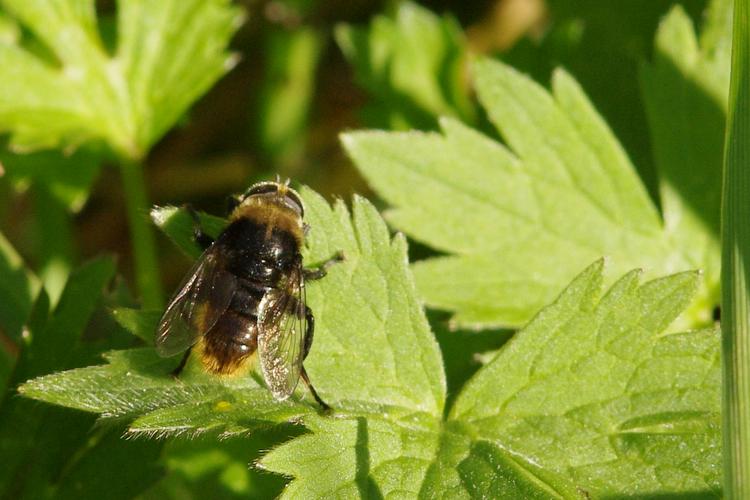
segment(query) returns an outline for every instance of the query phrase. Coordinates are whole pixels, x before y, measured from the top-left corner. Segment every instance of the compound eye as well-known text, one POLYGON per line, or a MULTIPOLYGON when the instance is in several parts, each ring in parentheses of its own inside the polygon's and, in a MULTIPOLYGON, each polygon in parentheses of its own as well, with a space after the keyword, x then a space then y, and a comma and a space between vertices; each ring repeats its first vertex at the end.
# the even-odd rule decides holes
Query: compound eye
POLYGON ((297 193, 291 190, 288 190, 285 197, 286 199, 299 214, 301 217, 304 216, 304 208, 302 202, 297 193))
POLYGON ((276 193, 278 190, 278 184, 274 182, 260 182, 250 187, 244 194, 244 199, 252 196, 272 193, 276 193))

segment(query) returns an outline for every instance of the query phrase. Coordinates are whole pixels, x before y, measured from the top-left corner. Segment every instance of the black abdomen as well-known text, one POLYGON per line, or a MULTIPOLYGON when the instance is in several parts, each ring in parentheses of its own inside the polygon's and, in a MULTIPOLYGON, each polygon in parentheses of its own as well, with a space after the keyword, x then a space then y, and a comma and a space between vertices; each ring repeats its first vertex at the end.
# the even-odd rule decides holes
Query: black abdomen
POLYGON ((243 366, 248 359, 257 350, 257 320, 258 306, 264 294, 263 289, 250 284, 241 282, 228 308, 222 315, 217 322, 205 335, 202 341, 201 358, 205 368, 209 371, 218 374, 228 375, 234 373, 243 366))

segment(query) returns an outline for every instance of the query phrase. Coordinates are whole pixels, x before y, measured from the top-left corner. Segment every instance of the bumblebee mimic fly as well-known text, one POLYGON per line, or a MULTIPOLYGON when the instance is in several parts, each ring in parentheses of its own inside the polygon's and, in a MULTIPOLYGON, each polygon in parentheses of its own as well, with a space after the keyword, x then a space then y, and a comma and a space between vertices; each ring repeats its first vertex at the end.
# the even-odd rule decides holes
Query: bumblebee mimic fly
POLYGON ((303 268, 301 252, 308 226, 303 222, 304 208, 298 193, 289 187, 288 182, 258 182, 232 201, 228 225, 214 241, 201 230, 197 216, 193 210, 195 240, 205 249, 170 301, 159 323, 156 340, 157 352, 165 358, 186 351, 181 362, 172 374, 179 375, 193 349, 197 352, 206 371, 220 375, 231 375, 239 372, 257 351, 262 375, 273 396, 280 401, 288 398, 294 391, 301 377, 322 409, 330 408, 318 395, 310 381, 303 364, 312 344, 315 318, 305 302, 305 282, 325 277, 328 267, 344 258, 339 254, 314 269, 303 268))

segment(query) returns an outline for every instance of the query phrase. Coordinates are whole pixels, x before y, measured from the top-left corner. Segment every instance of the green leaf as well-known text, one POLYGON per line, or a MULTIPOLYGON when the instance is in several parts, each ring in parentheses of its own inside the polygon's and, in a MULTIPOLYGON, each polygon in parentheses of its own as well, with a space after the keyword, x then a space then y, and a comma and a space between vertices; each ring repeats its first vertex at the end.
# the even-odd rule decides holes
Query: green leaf
POLYGON ((21 36, 21 30, 17 23, 9 16, 5 12, 0 12, 0 40, 7 43, 17 42, 21 36))
MULTIPOLYGON (((650 277, 691 268, 681 246, 670 240, 654 207, 624 151, 571 76, 559 69, 553 76, 552 95, 514 69, 497 62, 481 59, 475 66, 477 93, 491 120, 506 141, 507 147, 452 119, 441 119, 441 133, 352 132, 341 138, 350 156, 376 192, 394 207, 385 216, 396 227, 415 239, 449 255, 416 262, 413 267, 417 284, 428 305, 455 312, 453 323, 465 327, 520 326, 549 301, 583 266, 602 256, 610 256, 613 276, 643 266, 650 277)), ((705 300, 700 310, 683 320, 688 325, 705 324, 712 317, 705 300)), ((711 294, 702 287, 700 296, 711 294)))
POLYGON ((118 1, 117 40, 113 54, 108 53, 99 35, 93 0, 3 0, 2 5, 34 38, 33 42, 44 49, 33 53, 26 45, 11 39, 0 42, 0 62, 9 70, 0 87, 0 128, 12 134, 12 143, 16 148, 25 149, 64 145, 73 147, 90 140, 103 140, 119 154, 129 158, 140 158, 185 112, 190 105, 233 65, 235 58, 226 53, 227 42, 241 21, 239 10, 230 6, 228 0, 147 2, 139 0, 118 1))
POLYGON ((162 315, 163 311, 146 311, 122 307, 118 307, 110 312, 117 322, 121 326, 137 337, 143 340, 149 345, 153 344, 158 323, 162 315))
POLYGON ((355 402, 363 408, 367 405, 386 406, 435 415, 442 415, 445 399, 445 380, 439 348, 431 332, 417 297, 407 263, 405 238, 398 234, 391 240, 385 224, 373 206, 364 199, 355 196, 351 217, 343 202, 337 200, 332 209, 321 197, 305 188, 302 193, 306 206, 306 217, 311 227, 307 238, 309 250, 303 254, 308 265, 326 260, 342 250, 347 262, 331 269, 327 278, 307 286, 308 304, 316 315, 315 347, 306 366, 324 400, 355 402))
POLYGON ((321 30, 310 27, 303 27, 293 30, 277 28, 267 33, 265 39, 268 66, 264 74, 263 86, 258 95, 260 114, 258 135, 264 152, 277 163, 287 164, 301 161, 304 154, 310 109, 316 89, 316 74, 321 56, 323 52, 325 39, 321 30))
POLYGON ((343 24, 336 28, 336 39, 342 51, 353 67, 357 81, 371 96, 373 101, 365 113, 372 125, 394 128, 434 128, 435 117, 441 115, 455 116, 467 120, 475 118, 464 79, 467 51, 462 32, 456 20, 449 16, 439 17, 428 10, 410 2, 398 3, 393 17, 376 16, 366 29, 343 24))
POLYGON ((31 189, 36 217, 29 222, 35 232, 36 246, 36 258, 39 277, 53 305, 57 303, 64 288, 72 267, 74 249, 73 234, 73 221, 69 211, 50 190, 51 186, 37 182, 31 189))
MULTIPOLYGON (((83 265, 71 275, 48 321, 41 322, 38 331, 31 329, 24 339, 28 348, 24 348, 21 359, 16 368, 15 378, 18 383, 36 375, 65 368, 71 358, 72 352, 70 348, 79 342, 89 319, 100 302, 103 290, 114 274, 114 261, 107 257, 100 257, 83 265)), ((40 320, 46 316, 48 305, 39 308, 40 320)))
POLYGON ((525 471, 519 471, 515 461, 504 456, 506 462, 494 470, 485 467, 480 470, 475 463, 478 457, 465 457, 470 438, 460 434, 460 429, 450 425, 441 433, 439 427, 392 421, 375 416, 367 418, 306 421, 313 434, 302 436, 268 453, 259 463, 260 467, 295 478, 284 491, 282 498, 324 498, 338 495, 349 498, 427 497, 468 498, 471 493, 480 496, 493 490, 492 498, 549 498, 553 489, 536 481, 529 481, 525 471), (459 471, 469 484, 464 484, 455 471, 458 463, 459 471))
POLYGON ((55 151, 49 150, 26 154, 15 154, 5 151, 0 152, 0 160, 5 170, 7 177, 18 191, 26 189, 30 183, 38 183, 44 185, 51 195, 71 212, 76 212, 80 211, 87 199, 91 188, 100 168, 100 158, 98 154, 87 149, 82 148, 68 155, 55 151))
POLYGON ((283 478, 247 466, 248 462, 258 457, 264 451, 270 448, 281 438, 289 438, 291 429, 286 426, 275 432, 257 433, 249 437, 237 438, 219 441, 212 437, 172 440, 165 445, 164 460, 168 473, 161 482, 142 496, 146 500, 162 500, 167 499, 182 500, 188 498, 236 499, 241 498, 276 498, 285 482, 283 478))
POLYGON ((703 55, 713 60, 712 65, 716 70, 716 74, 700 77, 713 82, 714 95, 721 100, 726 97, 723 91, 728 90, 730 75, 733 28, 733 0, 711 0, 706 9, 704 23, 702 27, 699 41, 703 55))
MULTIPOLYGON (((80 418, 60 409, 45 408, 17 396, 13 391, 6 391, 0 401, 0 453, 4 458, 4 464, 0 471, 0 491, 6 496, 15 497, 19 491, 26 491, 29 497, 39 496, 32 493, 56 481, 55 472, 70 460, 70 450, 84 447, 92 421, 80 418), (61 436, 65 443, 61 445, 61 436)), ((51 312, 49 298, 44 289, 39 293, 30 318, 26 321, 18 358, 15 364, 10 383, 10 388, 31 377, 67 368, 79 361, 80 355, 78 348, 83 331, 101 300, 102 291, 114 273, 114 265, 111 259, 101 257, 82 266, 71 274, 58 303, 51 312)))
POLYGON ((642 88, 650 126, 656 165, 660 175, 660 192, 666 230, 674 243, 682 249, 690 266, 705 269, 707 295, 702 298, 704 311, 718 302, 720 261, 719 222, 724 135, 726 115, 731 37, 731 1, 713 0, 700 44, 690 19, 679 6, 674 7, 662 22, 656 36, 654 61, 641 66, 642 88))
POLYGON ((87 499, 97 499, 101 498, 126 500, 131 499, 158 481, 163 476, 163 467, 160 463, 162 443, 139 440, 130 440, 126 441, 122 439, 123 427, 116 427, 103 434, 99 432, 93 437, 89 434, 84 453, 66 467, 62 476, 55 485, 54 498, 87 499), (112 481, 112 471, 117 471, 117 481, 112 481))
POLYGON ((16 342, 20 340, 21 330, 27 319, 32 307, 33 301, 39 289, 39 280, 24 264, 22 259, 4 235, 0 234, 0 329, 9 336, 12 341, 16 342))
MULTIPOLYGON (((544 3, 547 8, 543 30, 530 29, 525 38, 508 51, 500 55, 502 60, 522 71, 530 73, 536 81, 545 82, 554 68, 562 67, 575 76, 625 148, 653 199, 658 195, 657 176, 648 135, 648 124, 639 82, 639 63, 649 56, 653 37, 660 20, 673 4, 678 3, 673 0, 632 0, 625 2, 602 2, 595 0, 549 0, 544 3)), ((681 4, 693 19, 700 19, 706 6, 707 0, 680 0, 681 4)))
MULTIPOLYGON (((305 188, 303 193, 310 230, 305 261, 311 265, 324 260, 341 250, 346 255, 347 261, 332 268, 326 278, 307 286, 308 303, 316 315, 316 331, 314 347, 305 365, 318 391, 339 413, 389 412, 399 418, 442 415, 445 396, 445 383, 439 349, 417 300, 407 267, 405 240, 400 235, 391 240, 385 224, 372 206, 363 199, 355 198, 352 217, 341 201, 332 208, 318 195, 305 188), (379 352, 378 357, 365 354, 379 352)), ((275 402, 267 390, 251 377, 220 379, 203 373, 193 358, 178 382, 168 375, 178 360, 162 360, 150 349, 114 352, 107 355, 108 365, 84 368, 38 378, 23 385, 19 390, 26 396, 111 417, 134 418, 130 431, 161 435, 219 430, 227 434, 234 434, 316 413, 313 406, 295 401, 275 402)), ((187 213, 173 208, 154 209, 153 215, 158 224, 185 249, 195 248, 191 240, 192 222, 187 213)), ((139 328, 153 319, 153 315, 128 311, 123 323, 139 328)))
POLYGON ((523 498, 527 499, 572 498, 583 497, 583 490, 574 488, 570 483, 529 462, 511 454, 488 441, 479 441, 472 445, 470 452, 459 464, 457 468, 463 485, 472 498, 523 498), (558 488, 551 487, 549 483, 558 483, 558 488))
MULTIPOLYGON (((40 377, 22 385, 18 391, 25 396, 64 406, 101 414, 105 417, 142 417, 130 426, 130 432, 144 432, 150 435, 164 435, 206 431, 222 427, 230 416, 229 422, 245 422, 244 431, 255 426, 254 422, 274 422, 274 416, 283 420, 312 410, 294 402, 278 403, 250 377, 228 381, 224 384, 203 374, 195 367, 191 367, 176 381, 169 374, 178 361, 160 359, 152 348, 110 352, 105 357, 110 364, 83 368, 40 377)), ((223 429, 229 434, 240 431, 234 427, 223 429)))
POLYGON ((437 427, 424 426, 423 422, 409 419, 399 422, 387 414, 378 416, 341 419, 306 419, 306 425, 313 433, 298 438, 268 453, 259 463, 262 468, 295 478, 284 491, 282 498, 322 498, 336 496, 347 498, 385 498, 390 496, 415 497, 419 494, 422 481, 428 466, 437 451, 437 427))
MULTIPOLYGON (((189 213, 176 207, 166 206, 168 207, 157 207, 153 208, 150 215, 153 222, 187 255, 196 259, 202 252, 200 248, 195 241, 194 234, 194 227, 195 223, 189 213)), ((202 213, 199 213, 200 224, 205 233, 212 237, 216 237, 224 227, 227 222, 222 218, 202 213)))
POLYGON ((718 331, 712 330, 663 335, 664 329, 690 301, 697 286, 697 273, 684 273, 640 284, 638 271, 626 274, 601 298, 602 268, 601 261, 583 272, 550 307, 546 308, 518 334, 467 384, 451 411, 450 418, 465 423, 472 434, 494 442, 505 455, 524 457, 539 467, 564 476, 595 496, 638 492, 642 495, 688 491, 717 491, 720 485, 720 360, 718 331))
POLYGON ((716 330, 664 335, 663 330, 690 301, 697 287, 697 273, 683 273, 641 284, 637 270, 624 276, 602 297, 602 261, 583 271, 552 305, 542 310, 526 328, 515 335, 466 386, 444 422, 427 419, 397 419, 389 413, 331 420, 314 416, 304 420, 311 432, 273 450, 260 461, 261 467, 295 478, 284 491, 284 498, 341 496, 352 497, 416 496, 462 498, 564 498, 697 494, 717 494, 720 483, 719 344, 716 330))
POLYGON ((448 397, 447 401, 450 406, 461 388, 494 354, 516 332, 511 330, 459 330, 451 329, 445 320, 444 314, 434 314, 428 314, 429 320, 444 355, 443 360, 445 367, 448 397))

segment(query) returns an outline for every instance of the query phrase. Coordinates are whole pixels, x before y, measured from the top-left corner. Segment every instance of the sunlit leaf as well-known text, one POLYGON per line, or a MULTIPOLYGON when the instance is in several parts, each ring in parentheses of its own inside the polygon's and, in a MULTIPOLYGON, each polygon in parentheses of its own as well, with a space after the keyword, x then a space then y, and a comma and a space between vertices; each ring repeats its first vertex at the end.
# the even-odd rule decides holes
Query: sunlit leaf
POLYGON ((235 59, 226 52, 227 42, 241 21, 240 12, 225 0, 160 1, 122 0, 118 2, 116 47, 111 55, 100 38, 94 0, 4 0, 1 5, 33 38, 32 43, 7 38, 0 40, 0 62, 7 70, 0 86, 0 129, 11 133, 13 146, 19 150, 55 146, 76 146, 89 140, 103 140, 119 154, 137 159, 176 122, 196 99, 233 65, 235 59), (30 50, 31 43, 38 45, 42 50, 30 50))
POLYGON ((446 421, 413 418, 399 419, 389 413, 336 419, 310 418, 305 421, 312 432, 277 448, 263 458, 260 466, 295 478, 284 492, 285 499, 306 496, 390 497, 394 495, 463 498, 557 498, 653 496, 686 493, 710 496, 719 493, 721 452, 719 385, 720 379, 719 339, 716 330, 664 335, 663 330, 691 299, 697 284, 696 273, 683 273, 641 284, 638 271, 625 275, 602 297, 602 262, 598 262, 581 273, 558 299, 513 338, 467 385, 459 396, 446 421))
MULTIPOLYGON (((507 143, 508 147, 452 119, 441 120, 441 133, 404 132, 400 133, 359 131, 345 134, 342 143, 370 184, 393 208, 385 214, 391 223, 415 239, 448 254, 413 264, 418 286, 429 306, 455 311, 454 323, 466 326, 518 326, 523 324, 586 264, 602 256, 609 256, 615 276, 635 267, 645 267, 648 277, 692 268, 684 250, 667 236, 657 211, 636 174, 629 159, 573 78, 562 70, 554 73, 552 94, 506 65, 484 59, 475 65, 478 95, 490 118, 507 143)), ((685 320, 687 324, 705 324, 711 316, 705 300, 700 304, 702 315, 685 320)), ((702 287, 701 298, 716 292, 702 287)))

